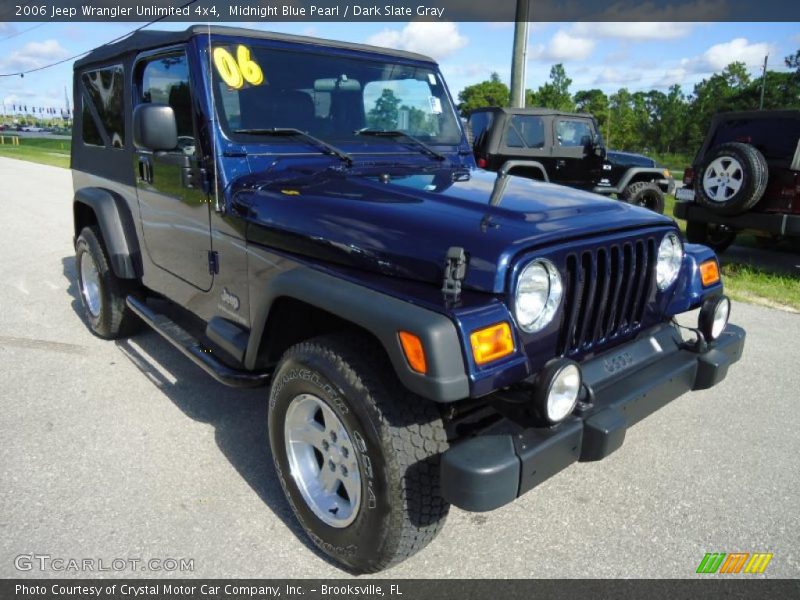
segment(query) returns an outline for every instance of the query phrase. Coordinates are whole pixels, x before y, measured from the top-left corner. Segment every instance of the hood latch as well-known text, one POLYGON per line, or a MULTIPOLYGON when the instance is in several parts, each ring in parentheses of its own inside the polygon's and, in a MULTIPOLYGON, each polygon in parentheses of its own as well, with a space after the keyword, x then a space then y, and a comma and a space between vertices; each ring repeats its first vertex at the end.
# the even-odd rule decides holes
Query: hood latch
POLYGON ((461 247, 450 247, 447 252, 442 290, 445 300, 452 302, 456 302, 460 300, 462 285, 466 272, 467 262, 465 250, 461 247))

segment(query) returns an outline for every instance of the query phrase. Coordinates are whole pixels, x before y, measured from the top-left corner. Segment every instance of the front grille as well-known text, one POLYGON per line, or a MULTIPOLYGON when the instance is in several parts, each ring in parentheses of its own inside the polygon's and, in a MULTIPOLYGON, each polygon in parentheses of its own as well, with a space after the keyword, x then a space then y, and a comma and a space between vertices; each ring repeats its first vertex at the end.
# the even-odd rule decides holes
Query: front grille
POLYGON ((655 284, 656 248, 655 238, 647 238, 622 242, 567 255, 566 276, 564 283, 564 319, 559 342, 559 351, 562 356, 586 351, 622 335, 630 334, 640 328, 647 301, 655 284))

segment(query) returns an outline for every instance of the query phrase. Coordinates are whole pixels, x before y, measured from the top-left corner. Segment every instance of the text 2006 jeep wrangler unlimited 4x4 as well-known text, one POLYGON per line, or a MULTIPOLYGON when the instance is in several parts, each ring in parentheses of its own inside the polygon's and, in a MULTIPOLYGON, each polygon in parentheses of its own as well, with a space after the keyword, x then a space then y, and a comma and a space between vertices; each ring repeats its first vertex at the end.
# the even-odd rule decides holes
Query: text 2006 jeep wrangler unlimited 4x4
POLYGON ((619 448, 630 426, 683 393, 716 385, 742 353, 745 332, 727 323, 730 304, 722 292, 716 256, 707 247, 682 244, 674 221, 649 211, 572 189, 478 169, 437 64, 422 55, 365 46, 229 28, 192 27, 182 32, 143 31, 95 51, 75 64, 74 233, 81 298, 91 330, 105 339, 127 335, 143 320, 218 381, 243 387, 269 384, 269 435, 274 464, 291 507, 317 547, 356 573, 381 570, 424 548, 442 526, 450 504, 472 511, 488 511, 510 502, 575 461, 599 460, 619 448), (684 341, 672 316, 702 306, 696 335, 684 341), (175 321, 199 321, 197 332, 175 321))

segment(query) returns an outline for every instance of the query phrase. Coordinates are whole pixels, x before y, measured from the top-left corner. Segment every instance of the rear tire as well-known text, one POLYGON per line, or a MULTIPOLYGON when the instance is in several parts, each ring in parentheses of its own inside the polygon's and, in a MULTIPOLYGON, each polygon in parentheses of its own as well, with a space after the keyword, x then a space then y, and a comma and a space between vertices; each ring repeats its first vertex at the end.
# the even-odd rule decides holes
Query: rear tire
POLYGON ((343 335, 319 337, 296 345, 285 353, 275 373, 269 399, 269 435, 274 463, 284 492, 300 524, 319 549, 348 570, 358 573, 377 572, 400 562, 426 546, 443 526, 449 507, 439 493, 439 455, 449 447, 437 405, 404 390, 380 347, 370 339, 343 335))
POLYGON ((687 240, 691 243, 703 244, 711 248, 718 253, 722 253, 732 244, 736 237, 737 231, 726 226, 693 221, 687 222, 686 232, 687 240))
POLYGON ((622 199, 627 203, 647 208, 659 214, 664 214, 665 202, 664 195, 658 185, 652 182, 637 182, 626 187, 622 194, 622 199))
POLYGON ((734 142, 719 145, 711 150, 703 162, 695 188, 695 198, 698 203, 721 215, 736 215, 751 209, 757 204, 764 194, 768 180, 768 167, 764 156, 754 147, 748 144, 734 142))
POLYGON ((106 339, 115 339, 131 335, 141 326, 141 322, 125 303, 126 296, 135 291, 138 286, 135 282, 118 278, 110 267, 106 252, 99 229, 94 226, 83 228, 76 242, 76 263, 79 293, 85 317, 91 331, 99 337, 106 339))

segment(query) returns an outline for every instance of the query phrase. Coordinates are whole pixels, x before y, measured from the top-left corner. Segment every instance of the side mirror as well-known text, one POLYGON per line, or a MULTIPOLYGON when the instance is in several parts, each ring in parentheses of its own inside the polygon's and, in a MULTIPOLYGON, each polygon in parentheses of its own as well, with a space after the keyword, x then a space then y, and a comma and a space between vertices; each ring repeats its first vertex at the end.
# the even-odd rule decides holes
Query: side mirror
POLYGON ((137 106, 133 112, 133 137, 134 145, 139 149, 155 151, 166 151, 175 149, 178 145, 176 120, 173 108, 164 104, 155 104, 149 103, 137 106))

